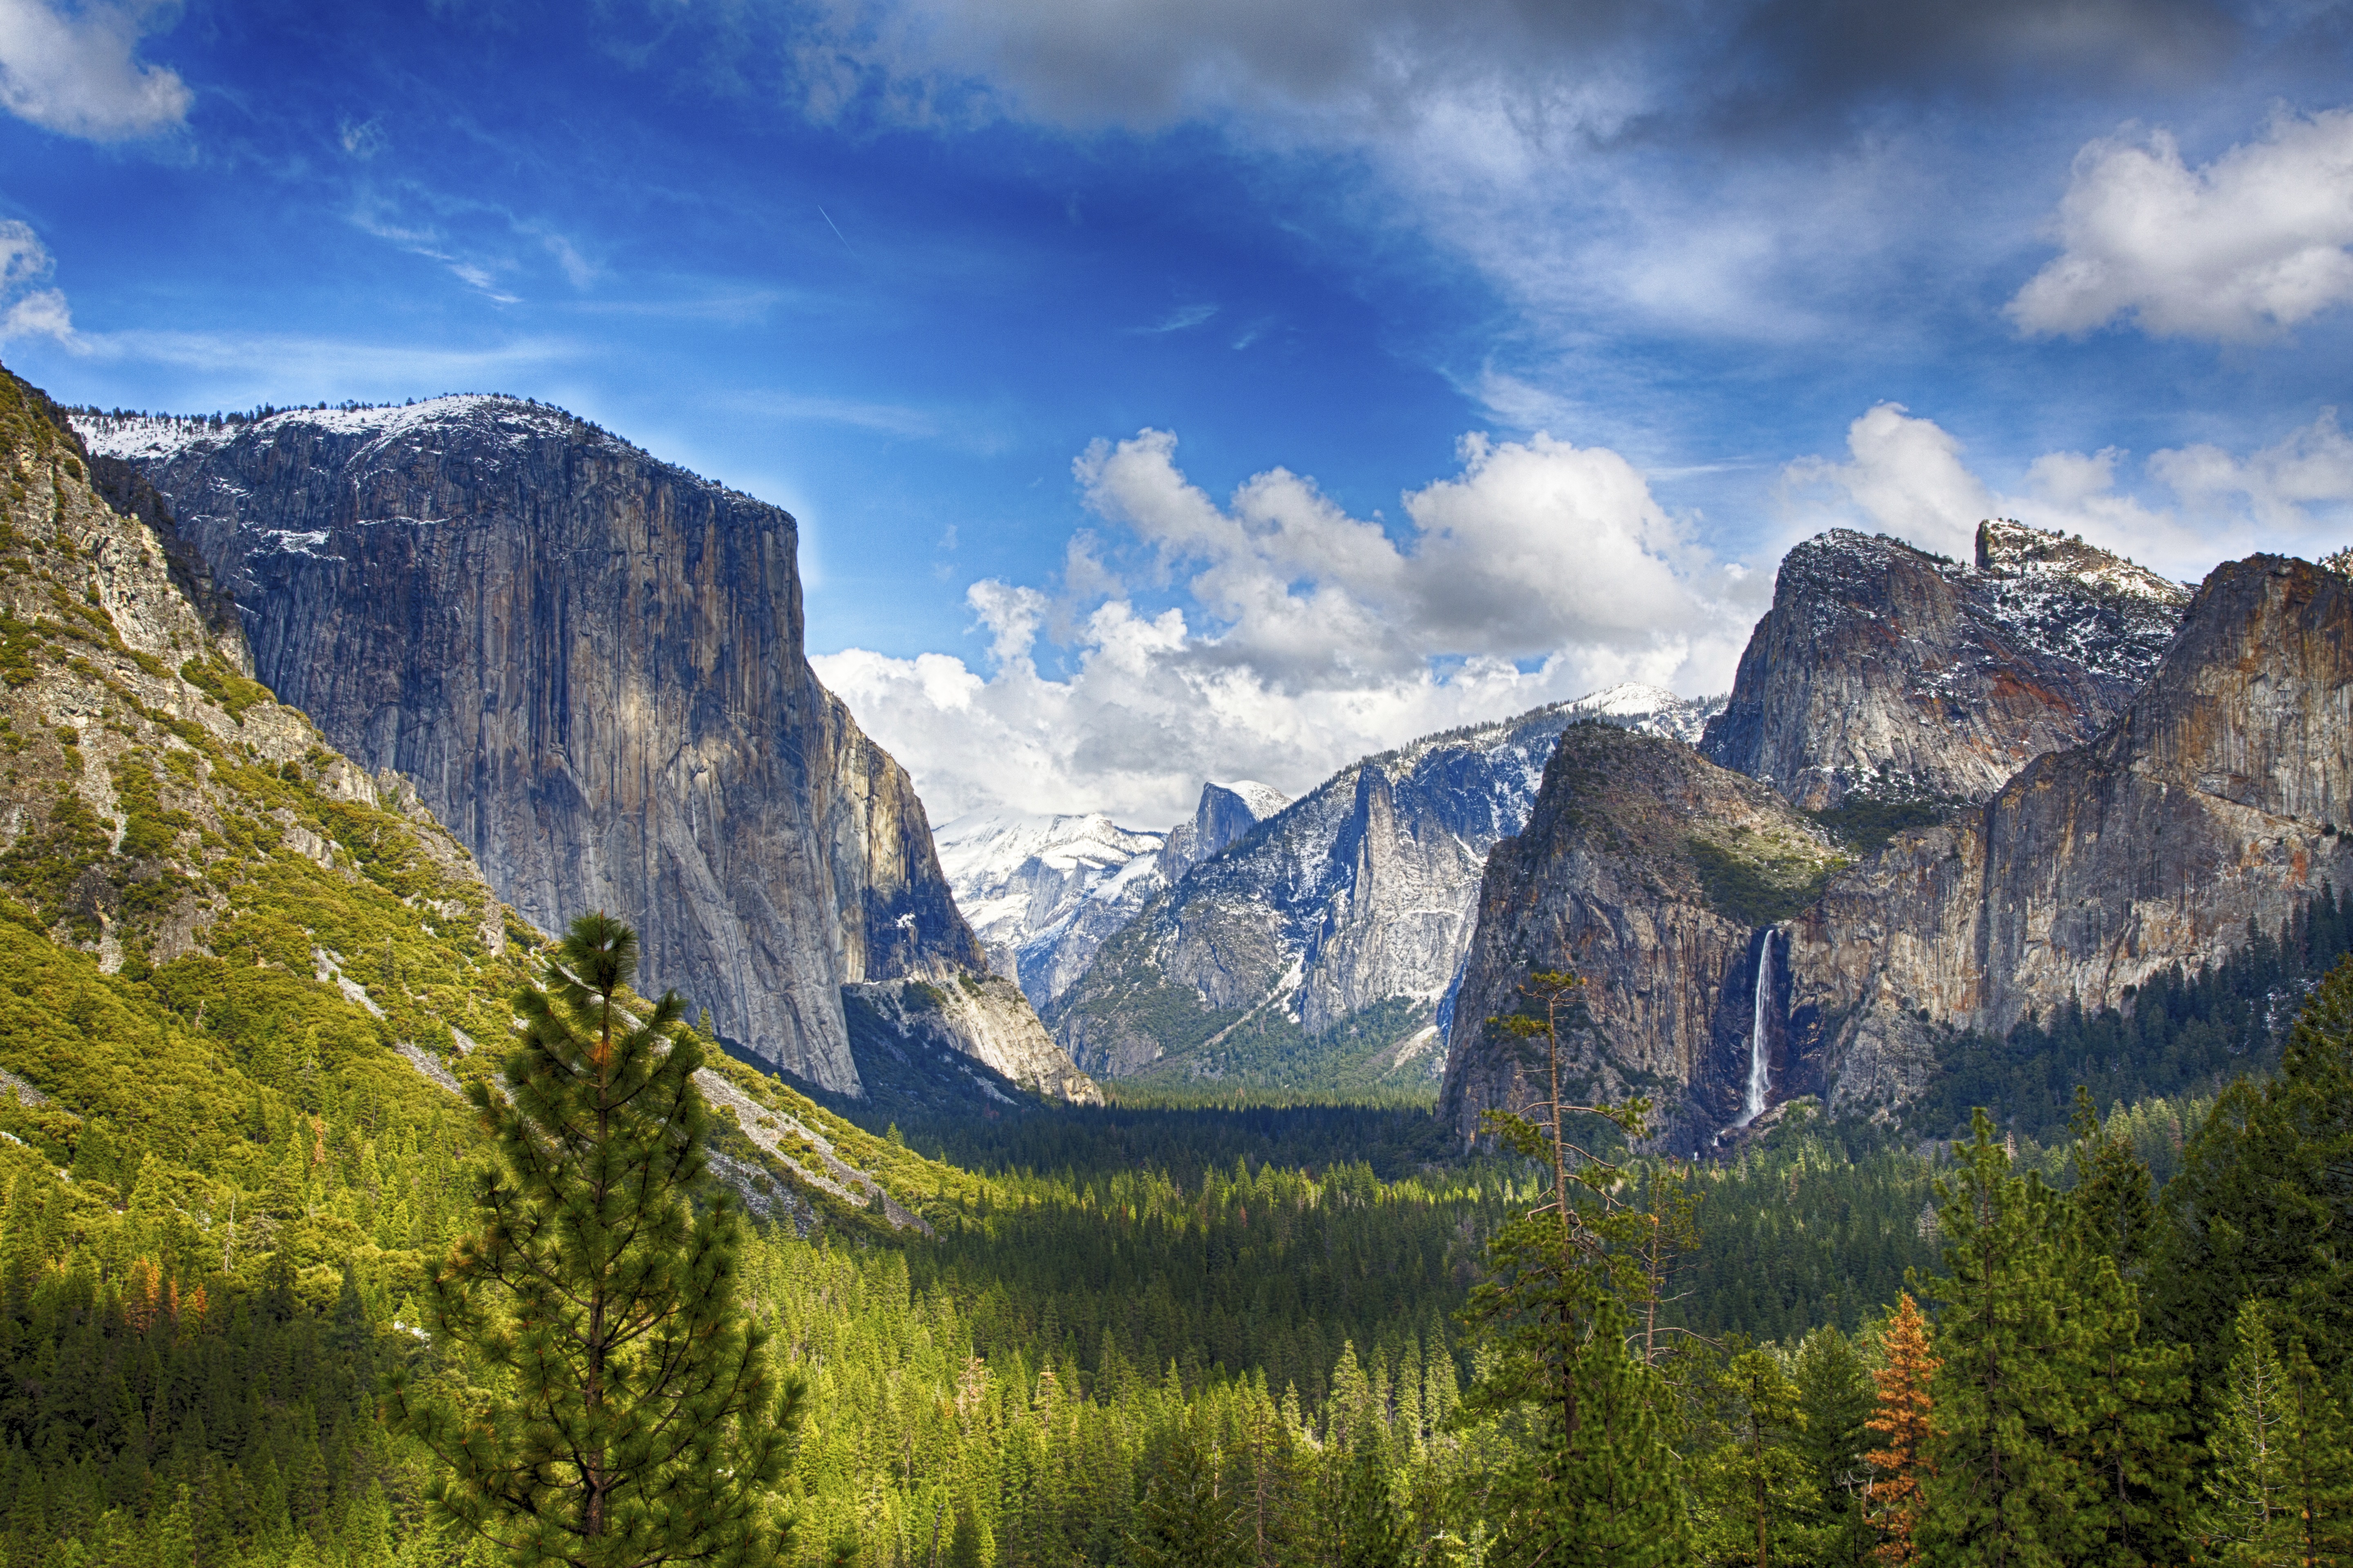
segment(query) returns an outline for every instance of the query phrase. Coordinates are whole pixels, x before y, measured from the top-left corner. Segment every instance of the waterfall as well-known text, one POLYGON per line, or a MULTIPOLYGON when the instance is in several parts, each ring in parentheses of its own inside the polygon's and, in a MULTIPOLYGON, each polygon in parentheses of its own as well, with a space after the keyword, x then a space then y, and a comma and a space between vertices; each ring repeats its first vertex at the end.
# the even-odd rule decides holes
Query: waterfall
POLYGON ((1774 931, 1768 927, 1762 940, 1755 983, 1752 1018, 1751 1059, 1744 1110, 1735 1126, 1746 1128, 1765 1110, 1771 1085, 1768 1058, 1767 1008, 1771 985, 1770 959, 1774 931))

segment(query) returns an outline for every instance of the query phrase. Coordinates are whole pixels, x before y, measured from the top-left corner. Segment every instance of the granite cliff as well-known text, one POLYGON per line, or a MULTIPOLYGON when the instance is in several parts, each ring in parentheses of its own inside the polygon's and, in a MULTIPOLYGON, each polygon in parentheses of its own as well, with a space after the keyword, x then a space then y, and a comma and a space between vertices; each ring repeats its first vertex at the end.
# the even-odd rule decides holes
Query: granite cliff
POLYGON ((1773 607, 1755 629, 1724 711, 1709 722, 1699 749, 1718 764, 1767 781, 1808 810, 1836 806, 1848 796, 1954 802, 1983 800, 2035 756, 2084 743, 2102 731, 2150 675, 2178 626, 2188 591, 2127 561, 2068 538, 2012 523, 1990 520, 1978 527, 1975 565, 1965 567, 1891 538, 1835 530, 1799 545, 1781 564, 1773 607))
MULTIPOLYGON (((1197 1086, 1234 1083, 1301 1089, 1429 1087, 1440 1066, 1444 1012, 1472 933, 1487 848, 1523 826, 1557 736, 1579 718, 1621 726, 1694 732, 1710 706, 1643 687, 1620 690, 1436 736, 1356 763, 1187 869, 1103 944, 1089 968, 1048 1010, 1060 1041, 1089 1072, 1197 1086)), ((1207 790, 1193 829, 1210 837, 1240 824, 1241 814, 1207 790)))
MULTIPOLYGON (((1821 830, 1766 785, 1714 765, 1683 744, 1586 723, 1567 728, 1548 763, 1525 829, 1493 847, 1479 892, 1477 927, 1452 1014, 1440 1116, 1467 1137, 1476 1136, 1483 1110, 1521 1109, 1544 1095, 1542 1056, 1488 1021, 1520 1010, 1516 989, 1534 969, 1570 969, 1587 978, 1584 1003, 1591 1025, 1565 1038, 1565 1088, 1579 1097, 1650 1096, 1661 1142, 1690 1151, 1742 1115, 1759 980, 1768 988, 1767 1013, 1778 1012, 1788 975, 1778 956, 1763 963, 1766 927, 1800 907, 1845 861, 1821 830)), ((1774 1081, 1786 1093, 1792 1085, 1785 1065, 1774 1081)), ((1783 1044, 1768 1034, 1768 1054, 1783 1044)))
MULTIPOLYGON (((902 768, 867 737, 806 663, 795 521, 783 511, 685 472, 555 408, 510 398, 462 396, 397 408, 294 410, 243 421, 79 416, 100 479, 127 498, 147 485, 208 577, 239 611, 259 678, 355 759, 410 779, 422 802, 466 843, 500 895, 543 929, 602 906, 639 927, 649 982, 675 987, 710 1012, 718 1034, 752 1058, 838 1092, 858 1093, 840 988, 913 979, 946 983, 987 962, 938 870, 923 810, 902 768)), ((1061 1082, 1070 1065, 1033 1021, 1019 1052, 1027 1082, 1061 1082)))
MULTIPOLYGON (((2353 851, 2339 825, 2353 815, 2353 583, 2335 571, 2281 557, 2261 556, 2219 567, 2196 592, 2155 666, 2090 742, 2036 756, 1978 804, 1953 809, 1940 824, 1902 832, 1870 859, 1835 869, 1810 815, 1770 809, 1780 798, 1695 756, 1578 727, 1565 734, 1525 832, 1493 851, 1451 1040, 1443 1109, 1468 1136, 1482 1108, 1527 1097, 1511 1039, 1483 1026, 1531 968, 1572 967, 1589 976, 1592 1027, 1574 1046, 1580 1086, 1653 1096, 1671 1148, 1740 1121, 1742 1073, 1761 1041, 1767 1102, 1820 1094, 1835 1110, 1883 1115, 1918 1093, 1936 1070, 1937 1043, 1957 1030, 2002 1035, 2024 1017, 2070 1004, 2129 1009, 2136 988, 2166 967, 2216 962, 2244 942, 2252 922, 2273 930, 2327 880, 2346 886, 2353 851), (1746 874, 1725 859, 1750 845, 1771 845, 1746 874)), ((1965 785, 2000 726, 1964 708, 1949 749, 1908 754, 1965 785)), ((1785 689, 1809 689, 1794 642, 1777 652, 1785 689)), ((1858 667, 1852 643, 1825 638, 1820 659, 1834 671, 1858 667)), ((1787 574, 1774 614, 1793 620, 1808 612, 1787 574)), ((1912 669, 1951 668, 1950 650, 1931 646, 1912 652, 1912 669)), ((1985 648, 1966 617, 1956 622, 1967 647, 1985 648)))
POLYGON ((2157 673, 2094 743, 2035 759, 1985 803, 1940 826, 1902 835, 1883 853, 1842 877, 1787 927, 1790 1046, 1841 1107, 1872 1110, 1906 1098, 1934 1068, 1934 1033, 1940 1025, 2004 1033, 2022 1017, 2079 1000, 2086 1008, 2129 1007, 2132 990, 2164 966, 2217 961, 2245 941, 2250 920, 2272 929, 2326 879, 2346 887, 2353 850, 2341 827, 2353 818, 2353 582, 2301 560, 2262 556, 2220 567, 2200 587, 2157 673))

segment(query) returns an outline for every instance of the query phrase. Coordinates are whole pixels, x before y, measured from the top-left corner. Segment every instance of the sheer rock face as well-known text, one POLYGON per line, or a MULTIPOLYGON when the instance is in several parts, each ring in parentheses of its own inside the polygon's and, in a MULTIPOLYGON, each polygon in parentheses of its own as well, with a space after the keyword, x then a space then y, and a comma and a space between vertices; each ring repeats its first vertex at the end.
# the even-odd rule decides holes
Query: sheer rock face
POLYGON ((1137 915, 1154 896, 1289 803, 1287 798, 1264 785, 1245 781, 1229 786, 1206 783, 1194 816, 1166 833, 1122 828, 1101 814, 1046 816, 998 811, 975 813, 941 827, 936 836, 942 865, 961 909, 984 945, 995 973, 1015 980, 1039 1009, 1048 1008, 1082 975, 1103 944, 1137 915))
POLYGON ((946 980, 985 963, 939 873, 923 810, 902 768, 869 739, 805 662, 795 520, 780 510, 680 471, 554 409, 498 397, 453 397, 400 409, 296 411, 246 424, 89 418, 79 425, 94 453, 127 461, 160 493, 216 580, 241 609, 258 676, 350 756, 411 778, 424 804, 473 850, 494 888, 543 929, 604 907, 639 927, 647 978, 709 1009, 720 1034, 757 1058, 836 1090, 857 1093, 839 987, 908 976, 946 980))
POLYGON ((1792 1052, 1818 1066, 1837 1106, 1876 1107, 1905 1098, 1933 1070, 1933 1031, 1940 1024, 2004 1033, 2022 1018, 2079 999, 2086 1008, 2126 1005, 2128 991, 2168 965, 2217 961, 2244 942, 2249 919, 2274 927, 2327 879, 2346 886, 2353 851, 2338 829, 2353 818, 2353 582, 2302 561, 2262 556, 2218 568, 2200 588, 2158 670, 2110 728, 2091 745, 2036 759, 1980 808, 1940 827, 1901 836, 1874 861, 1842 876, 1788 927, 1792 1052))
POLYGON ((1700 747, 1714 762, 1770 783, 1805 810, 1832 807, 1848 795, 1983 801, 2034 757, 2085 743, 2105 727, 2156 667, 2188 601, 2188 591, 2126 561, 2065 537, 2002 521, 1980 524, 1975 567, 1964 567, 1886 537, 1835 530, 1793 548, 1780 567, 1774 606, 1754 631, 1725 711, 1709 723, 1700 747))
POLYGON ((1104 943, 1084 975, 1055 1001, 1048 1019, 1072 1058, 1097 1074, 1126 1076, 1174 1061, 1196 1076, 1218 1075, 1217 1048, 1232 1033, 1279 1017, 1305 1038, 1310 1055, 1355 1058, 1383 1083, 1428 1086, 1440 1066, 1451 1000, 1477 917, 1480 880, 1490 845, 1524 827, 1557 736, 1581 719, 1651 734, 1695 734, 1715 705, 1650 688, 1620 687, 1499 722, 1435 735, 1356 763, 1269 817, 1279 796, 1248 783, 1206 789, 1194 820, 1168 835, 1184 873, 1104 943))
POLYGON ((1217 854, 1289 804, 1289 799, 1268 786, 1246 780, 1229 787, 1212 781, 1205 783, 1193 818, 1168 831, 1155 868, 1166 885, 1181 882, 1188 871, 1217 854))
MULTIPOLYGON (((1746 897, 1771 908, 1800 898, 1839 859, 1821 832, 1768 787, 1710 763, 1687 746, 1589 724, 1563 732, 1524 832, 1494 844, 1479 893, 1478 923, 1452 1015, 1440 1116, 1471 1139, 1486 1108, 1519 1110, 1550 1096, 1542 1043, 1514 1038, 1488 1021, 1521 1010, 1517 989, 1533 971, 1569 969, 1586 978, 1583 998, 1592 1028, 1563 1033, 1563 1090, 1573 1097, 1649 1095, 1661 1146, 1688 1152, 1741 1113, 1764 935, 1721 877, 1727 860, 1746 870, 1746 897)), ((1776 1098, 1820 1087, 1793 1075, 1783 1030, 1767 1028, 1776 1098)), ((1778 947, 1762 977, 1769 987, 1767 1019, 1778 1019, 1788 974, 1778 947)))

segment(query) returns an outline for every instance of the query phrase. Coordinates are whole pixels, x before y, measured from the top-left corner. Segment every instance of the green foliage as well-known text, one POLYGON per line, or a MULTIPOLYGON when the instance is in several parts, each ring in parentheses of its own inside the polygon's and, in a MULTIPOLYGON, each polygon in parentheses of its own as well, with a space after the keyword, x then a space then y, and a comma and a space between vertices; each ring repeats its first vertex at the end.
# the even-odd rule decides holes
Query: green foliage
POLYGON ((2227 1358, 2239 1304, 2253 1298, 2275 1302, 2297 1328, 2322 1372, 2336 1379, 2353 1370, 2353 1256, 2333 1240, 2353 1224, 2353 1199, 2344 1173, 2353 1167, 2353 959, 2338 963, 2295 1021, 2276 1076, 2260 1086, 2242 1079, 2224 1091, 2187 1150, 2182 1171, 2162 1193, 2163 1225, 2148 1268, 2157 1318, 2169 1334, 2195 1350, 2201 1382, 2212 1383, 2227 1358))
POLYGON ((1572 973, 1536 972, 1519 989, 1527 1012, 1494 1022, 1525 1039, 1542 1038, 1549 1097, 1537 1121, 1493 1110, 1483 1119, 1506 1146, 1550 1176, 1541 1202, 1507 1217, 1488 1244, 1488 1277, 1473 1287, 1463 1316, 1482 1340, 1481 1373, 1464 1397, 1463 1415, 1504 1423, 1517 1451, 1484 1491, 1482 1508, 1507 1560, 1555 1563, 1635 1564, 1680 1561, 1684 1524, 1666 1388, 1658 1372, 1630 1351, 1634 1306, 1653 1278, 1643 1267, 1640 1249, 1651 1232, 1650 1216, 1630 1203, 1627 1171, 1600 1151, 1641 1135, 1647 1106, 1572 1106, 1562 1099, 1559 1071, 1559 1034, 1578 1014, 1582 980, 1572 973))
POLYGON ((2015 1177, 1982 1112, 1952 1180, 1938 1183, 1948 1277, 1935 1282, 1941 1364, 1934 1383, 1935 1426, 1918 1544, 1925 1563, 2175 1563, 2189 1548, 2189 1391, 2182 1351, 2142 1342, 2135 1292, 2070 1202, 2033 1174, 2015 1177))
POLYGON ((2253 1298, 2241 1306, 2233 1328, 2232 1354, 2217 1398, 2208 1446, 2213 1463, 2205 1482, 2204 1543, 2226 1563, 2265 1568, 2339 1560, 2353 1552, 2353 1432, 2337 1398, 2294 1340, 2283 1356, 2274 1331, 2274 1308, 2253 1298))
POLYGON ((498 1154, 476 1180, 478 1233, 462 1240, 432 1281, 427 1315, 435 1334, 480 1352, 491 1382, 482 1396, 459 1402, 421 1394, 398 1372, 385 1383, 386 1419, 421 1439, 448 1469, 427 1490, 456 1523, 496 1545, 517 1565, 640 1568, 678 1562, 754 1568, 772 1562, 784 1538, 764 1516, 798 1417, 802 1383, 787 1379, 781 1400, 767 1366, 765 1331, 742 1320, 735 1297, 741 1224, 732 1202, 706 1188, 708 1117, 692 1077, 703 1059, 674 991, 644 1009, 624 992, 637 964, 636 935, 619 922, 596 914, 580 917, 548 959, 541 985, 517 991, 518 1044, 502 1074, 509 1099, 477 1081, 470 1097, 498 1154))
POLYGON ((1953 810, 1952 803, 1918 800, 1881 799, 1852 793, 1835 806, 1805 813, 1844 846, 1866 858, 1883 850, 1897 833, 1933 826, 1946 820, 1953 810))
POLYGON ((1683 843, 1706 899, 1725 917, 1753 927, 1766 927, 1791 917, 1816 898, 1832 875, 1851 863, 1844 858, 1824 853, 1820 846, 1799 837, 1736 829, 1719 839, 1693 834, 1683 843))
POLYGON ((1868 1365, 1854 1342, 1833 1328, 1820 1327, 1806 1335, 1790 1357, 1789 1370, 1805 1422, 1794 1443, 1814 1490, 1814 1505, 1795 1511, 1802 1526, 1810 1528, 1816 1558, 1828 1568, 1859 1568, 1869 1560, 1877 1537, 1867 1522, 1866 1502, 1873 1476, 1863 1456, 1874 1446, 1867 1424, 1876 1410, 1876 1393, 1868 1365))
POLYGON ((273 700, 267 688, 237 671, 214 654, 185 661, 178 670, 181 677, 213 699, 231 718, 241 724, 245 713, 254 705, 273 700))
POLYGON ((1804 1445, 1810 1419, 1799 1390, 1776 1351, 1746 1346, 1704 1371, 1703 1385, 1704 1457, 1693 1475, 1695 1543, 1704 1562, 1766 1565, 1775 1562, 1810 1562, 1820 1556, 1829 1532, 1818 1520, 1824 1509, 1820 1479, 1804 1445))
POLYGON ((2053 1140, 2071 1119, 2075 1087, 2085 1085, 2096 1103, 2111 1105, 2153 1099, 2211 1097, 2241 1075, 2267 1074, 2276 1064, 2294 1010, 2279 1005, 2283 998, 2298 998, 2353 948, 2353 894, 2341 897, 2325 882, 2318 894, 2274 933, 2249 927, 2243 945, 2218 966, 2189 975, 2176 966, 2151 978, 2132 995, 2128 1016, 2113 1009, 2092 1014, 2073 1004, 2043 1021, 2023 1021, 2004 1039, 1956 1032, 1938 1045, 1938 1073, 1905 1115, 1905 1126, 1927 1137, 1966 1136, 1971 1108, 1985 1106, 2000 1126, 2039 1139, 2053 1140))

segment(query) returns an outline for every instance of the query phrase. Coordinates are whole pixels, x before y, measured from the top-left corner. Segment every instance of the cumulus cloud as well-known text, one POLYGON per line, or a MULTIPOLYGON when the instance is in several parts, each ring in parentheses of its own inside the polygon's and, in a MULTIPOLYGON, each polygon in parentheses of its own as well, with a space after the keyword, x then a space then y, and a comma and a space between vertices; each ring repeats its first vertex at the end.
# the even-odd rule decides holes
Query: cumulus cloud
POLYGON ((67 296, 55 288, 41 287, 53 270, 53 260, 34 229, 20 221, 0 220, 0 344, 45 336, 72 349, 83 346, 73 330, 67 296))
POLYGON ((935 819, 989 805, 1039 810, 1106 810, 1145 825, 1172 822, 1189 809, 1204 777, 1251 777, 1296 793, 1356 757, 1430 731, 1511 714, 1626 679, 1699 690, 1725 685, 1756 609, 1762 579, 1714 561, 1656 504, 1642 476, 1616 453, 1538 437, 1524 443, 1466 438, 1459 471, 1405 495, 1403 539, 1338 507, 1308 479, 1279 468, 1252 477, 1219 503, 1177 468, 1174 435, 1149 429, 1126 441, 1094 443, 1073 466, 1085 502, 1113 533, 1074 538, 1060 589, 988 580, 973 585, 967 601, 992 641, 987 674, 944 654, 897 659, 854 649, 812 661, 871 732, 913 770, 935 819), (1127 587, 1134 577, 1171 582, 1184 602, 1152 609, 1127 587), (1133 570, 1124 577, 1102 557, 1124 549, 1133 570), (1051 638, 1064 657, 1040 661, 1040 640, 1051 638))
POLYGON ((1977 521, 2000 515, 2075 535, 2182 580, 2199 579, 2218 562, 2262 549, 2312 556, 2353 542, 2353 444, 2330 408, 2272 445, 2240 457, 2211 444, 2158 450, 2137 466, 2122 450, 2049 452, 2030 462, 2014 492, 1999 489, 1967 466, 1963 444, 1935 422, 1891 403, 1873 408, 1850 425, 1846 462, 1808 457, 1788 465, 1783 475, 1790 540, 1840 523, 1888 533, 1942 554, 1968 559, 1977 521), (2127 486, 2137 466, 2157 504, 2127 486))
POLYGON ((47 0, 0 0, 0 106, 25 120, 62 133, 102 142, 149 135, 183 123, 194 94, 171 69, 142 63, 137 57, 142 37, 175 22, 178 7, 167 0, 125 0, 119 4, 58 5, 47 0))
POLYGON ((2082 149, 2052 225, 2062 249, 2009 303, 2010 317, 2030 334, 2082 334, 2127 316, 2149 334, 2239 341, 2263 339, 2353 298, 2353 111, 2338 110, 2306 117, 2280 115, 2259 140, 2234 147, 2204 166, 2189 167, 2170 133, 2095 141, 2082 149))

